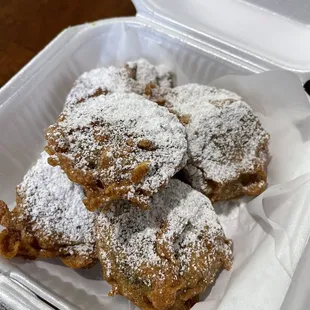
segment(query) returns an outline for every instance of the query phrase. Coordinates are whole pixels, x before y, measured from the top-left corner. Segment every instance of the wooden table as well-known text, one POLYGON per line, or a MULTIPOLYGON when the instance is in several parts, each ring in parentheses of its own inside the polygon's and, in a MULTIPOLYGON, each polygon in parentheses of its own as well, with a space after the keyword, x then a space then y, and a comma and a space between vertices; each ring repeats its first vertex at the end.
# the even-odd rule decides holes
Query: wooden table
POLYGON ((66 27, 87 22, 105 18, 121 16, 128 16, 135 15, 135 10, 133 5, 130 0, 0 0, 0 88, 50 41, 61 31, 66 27))

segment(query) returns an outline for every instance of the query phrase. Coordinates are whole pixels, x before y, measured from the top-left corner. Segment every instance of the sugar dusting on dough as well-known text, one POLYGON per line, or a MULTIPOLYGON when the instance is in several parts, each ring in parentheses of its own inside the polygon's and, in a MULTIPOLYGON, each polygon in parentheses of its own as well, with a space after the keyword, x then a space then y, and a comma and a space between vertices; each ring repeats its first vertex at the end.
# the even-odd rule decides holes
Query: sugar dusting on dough
POLYGON ((170 88, 173 86, 172 83, 172 74, 170 70, 166 66, 162 64, 162 65, 155 66, 148 62, 147 60, 143 59, 138 59, 140 60, 128 62, 128 66, 131 68, 136 68, 136 79, 137 83, 141 85, 145 85, 151 82, 155 83, 160 87, 166 88, 170 88))
MULTIPOLYGON (((133 208, 126 202, 117 202, 110 211, 99 215, 97 223, 97 244, 99 244, 99 255, 108 276, 112 273, 111 267, 114 262, 108 258, 117 253, 117 266, 129 277, 135 277, 141 267, 146 268, 163 270, 159 277, 165 278, 164 270, 168 261, 160 256, 156 248, 156 244, 164 244, 166 248, 179 263, 178 277, 191 268, 202 268, 193 264, 192 255, 200 255, 201 249, 205 248, 208 241, 208 255, 203 259, 211 263, 215 256, 215 252, 224 254, 230 260, 232 256, 230 245, 223 241, 224 235, 221 225, 209 199, 189 186, 175 179, 171 179, 166 189, 155 195, 152 201, 152 207, 145 212, 137 208, 133 208), (106 243, 110 249, 107 253, 100 245, 101 242, 106 243), (161 230, 164 224, 166 229, 161 230)), ((144 276, 141 280, 147 285, 151 284, 152 279, 144 276)))
POLYGON ((99 89, 103 92, 111 93, 118 92, 128 93, 133 92, 143 96, 146 84, 153 82, 157 84, 160 88, 163 87, 165 88, 172 87, 172 76, 168 68, 163 65, 155 66, 144 59, 138 59, 140 60, 130 62, 126 65, 136 74, 132 75, 126 67, 119 68, 111 66, 106 68, 104 67, 92 70, 84 73, 77 79, 66 100, 65 109, 69 109, 75 106, 75 104, 81 100, 87 99, 95 94, 99 89))
MULTIPOLYGON (((170 113, 164 108, 135 94, 128 94, 116 93, 114 94, 92 98, 82 103, 60 122, 52 127, 52 131, 47 134, 48 138, 56 139, 57 147, 67 149, 62 155, 72 160, 77 168, 83 171, 89 171, 103 182, 107 180, 131 179, 131 172, 139 163, 147 162, 150 169, 140 186, 144 190, 152 193, 157 191, 159 187, 165 184, 175 173, 185 165, 187 145, 185 134, 185 128, 180 124, 175 115, 170 113), (134 146, 132 152, 126 153, 126 161, 119 153, 129 139, 134 146), (155 149, 150 151, 141 149, 136 145, 142 140, 150 141, 155 149), (110 161, 108 168, 100 168, 100 155, 103 150, 110 161), (95 135, 105 137, 104 141, 97 141, 95 135), (89 167, 91 161, 96 168, 89 167)), ((128 192, 128 200, 135 194, 135 185, 128 192)))
POLYGON ((168 102, 168 106, 180 114, 190 115, 190 120, 187 128, 189 164, 186 168, 194 181, 193 187, 200 188, 203 186, 203 179, 209 179, 221 183, 237 178, 241 173, 255 171, 255 164, 266 162, 267 153, 258 151, 270 137, 266 131, 262 128, 258 119, 255 115, 250 107, 236 94, 222 89, 194 84, 188 84, 188 85, 177 87, 171 90, 165 98, 168 102))
POLYGON ((87 211, 82 201, 84 197, 83 191, 81 187, 71 182, 59 167, 52 167, 47 162, 48 156, 44 151, 34 167, 28 171, 18 189, 18 193, 23 199, 22 207, 24 212, 24 216, 31 224, 31 228, 34 232, 38 231, 43 237, 54 239, 57 244, 62 244, 68 246, 63 250, 71 254, 87 255, 94 252, 95 243, 94 234, 94 224, 97 214, 87 211))

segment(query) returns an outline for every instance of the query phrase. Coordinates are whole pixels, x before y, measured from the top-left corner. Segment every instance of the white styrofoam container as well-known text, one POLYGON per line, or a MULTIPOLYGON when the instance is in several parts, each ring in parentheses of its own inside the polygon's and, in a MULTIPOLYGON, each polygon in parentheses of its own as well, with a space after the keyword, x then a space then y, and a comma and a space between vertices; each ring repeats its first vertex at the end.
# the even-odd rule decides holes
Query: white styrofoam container
POLYGON ((309 24, 310 20, 310 5, 308 1, 302 0, 279 0, 275 1, 261 0, 189 0, 185 1, 171 0, 143 0, 133 0, 138 9, 138 16, 146 17, 182 33, 189 37, 193 37, 196 41, 216 48, 219 54, 226 54, 233 58, 235 57, 254 64, 264 69, 269 69, 273 67, 278 67, 299 73, 302 77, 309 76, 310 68, 310 44, 309 40, 310 32, 309 24))
MULTIPOLYGON (((0 90, 0 197, 13 205, 15 196, 14 189, 38 156, 44 144, 43 130, 53 122, 62 109, 65 98, 76 78, 83 72, 100 66, 116 64, 120 61, 116 53, 105 54, 117 48, 117 39, 125 29, 128 35, 134 33, 142 43, 140 53, 136 54, 128 47, 128 59, 144 57, 156 63, 158 58, 151 48, 152 44, 159 44, 167 53, 171 54, 192 82, 207 83, 226 74, 250 74, 281 67, 298 73, 302 81, 306 81, 310 76, 310 31, 307 15, 294 11, 291 16, 290 1, 282 1, 285 5, 274 5, 267 1, 260 0, 264 8, 258 6, 259 0, 189 0, 185 1, 171 0, 144 1, 134 0, 138 13, 136 17, 105 20, 66 29, 0 90), (111 39, 111 30, 115 39, 111 39)), ((93 296, 92 309, 100 309, 100 303, 96 304, 96 296, 104 296, 108 291, 108 285, 97 290, 93 276, 84 274, 85 278, 89 277, 88 287, 79 284, 74 270, 71 278, 62 278, 60 270, 47 269, 43 261, 41 265, 24 264, 17 260, 12 263, 0 259, 0 301, 13 309, 51 309, 52 307, 33 296, 37 295, 59 309, 89 309, 89 296, 93 296), (16 304, 12 301, 16 297, 16 304)))

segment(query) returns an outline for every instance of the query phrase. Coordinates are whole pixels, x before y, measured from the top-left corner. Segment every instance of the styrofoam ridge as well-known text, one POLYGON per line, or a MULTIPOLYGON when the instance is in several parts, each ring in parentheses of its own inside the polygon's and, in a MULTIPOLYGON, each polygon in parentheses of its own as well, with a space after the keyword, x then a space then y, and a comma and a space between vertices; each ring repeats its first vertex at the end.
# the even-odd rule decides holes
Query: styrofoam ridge
POLYGON ((298 0, 298 4, 283 0, 275 3, 271 1, 243 0, 236 1, 226 0, 207 1, 201 0, 182 1, 174 0, 170 1, 160 0, 134 0, 138 13, 165 24, 170 24, 184 32, 193 36, 201 37, 203 41, 215 40, 216 45, 224 44, 224 51, 232 48, 235 55, 242 55, 246 58, 256 57, 256 61, 261 60, 268 67, 273 66, 309 75, 310 69, 309 55, 310 46, 308 38, 310 33, 309 18, 303 18, 310 15, 305 12, 310 7, 302 0, 298 0), (295 18, 288 18, 287 15, 298 16, 299 20, 295 18), (286 7, 286 13, 282 10, 286 7))

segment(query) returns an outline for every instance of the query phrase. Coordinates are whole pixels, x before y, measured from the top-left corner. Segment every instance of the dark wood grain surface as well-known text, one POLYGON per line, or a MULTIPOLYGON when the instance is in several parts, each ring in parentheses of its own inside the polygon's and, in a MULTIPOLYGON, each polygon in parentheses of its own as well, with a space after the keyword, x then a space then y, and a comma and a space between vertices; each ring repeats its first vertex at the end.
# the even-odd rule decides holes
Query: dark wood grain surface
POLYGON ((0 0, 0 88, 62 30, 66 27, 105 18, 123 16, 130 16, 135 15, 135 10, 133 5, 130 0, 0 0))

